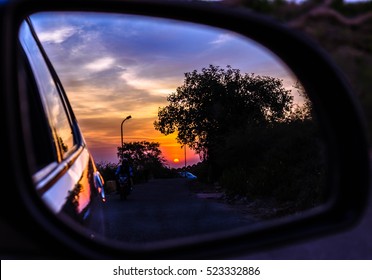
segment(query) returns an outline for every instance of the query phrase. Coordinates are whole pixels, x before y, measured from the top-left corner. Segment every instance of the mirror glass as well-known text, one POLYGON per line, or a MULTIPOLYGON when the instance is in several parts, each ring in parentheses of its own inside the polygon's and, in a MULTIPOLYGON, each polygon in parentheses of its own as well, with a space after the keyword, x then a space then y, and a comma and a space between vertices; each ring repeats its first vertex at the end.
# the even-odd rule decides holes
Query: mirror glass
MULTIPOLYGON (((270 51, 256 42, 233 32, 196 24, 136 15, 62 12, 35 13, 30 18, 37 35, 60 79, 95 164, 84 171, 84 165, 80 161, 84 153, 72 161, 72 166, 58 183, 49 184, 48 190, 40 192, 41 198, 57 215, 79 216, 80 222, 92 238, 104 238, 108 240, 142 244, 251 227, 285 217, 299 217, 323 204, 326 196, 324 146, 310 100, 300 82, 287 66, 270 51), (132 178, 123 183, 115 173, 122 159, 130 165, 132 178), (95 189, 85 193, 90 187, 81 183, 83 176, 93 176, 99 199, 95 198, 95 189), (121 195, 120 187, 126 184, 131 185, 129 195, 121 195), (75 206, 73 215, 68 210, 67 203, 75 206), (55 207, 57 196, 63 200, 55 207), (97 177, 97 169, 103 177, 97 177), (103 189, 97 187, 101 181, 103 189)), ((58 170, 58 165, 71 159, 67 150, 66 155, 36 172, 35 181, 37 188, 58 170)))

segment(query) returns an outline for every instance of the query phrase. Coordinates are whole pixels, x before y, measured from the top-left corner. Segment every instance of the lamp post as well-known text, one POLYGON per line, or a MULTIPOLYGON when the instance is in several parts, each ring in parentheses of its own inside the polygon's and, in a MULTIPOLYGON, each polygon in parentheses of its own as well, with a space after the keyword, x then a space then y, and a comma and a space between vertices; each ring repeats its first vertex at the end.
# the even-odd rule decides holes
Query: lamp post
POLYGON ((185 143, 183 147, 184 149, 184 176, 186 179, 186 165, 187 167, 186 160, 186 145, 185 143))
POLYGON ((121 150, 122 148, 121 153, 121 157, 123 160, 123 143, 124 145, 123 136, 123 125, 125 121, 131 118, 131 115, 127 116, 121 123, 121 150))
POLYGON ((186 165, 187 167, 186 160, 186 143, 184 146, 184 158, 185 172, 185 177, 186 175, 186 165))

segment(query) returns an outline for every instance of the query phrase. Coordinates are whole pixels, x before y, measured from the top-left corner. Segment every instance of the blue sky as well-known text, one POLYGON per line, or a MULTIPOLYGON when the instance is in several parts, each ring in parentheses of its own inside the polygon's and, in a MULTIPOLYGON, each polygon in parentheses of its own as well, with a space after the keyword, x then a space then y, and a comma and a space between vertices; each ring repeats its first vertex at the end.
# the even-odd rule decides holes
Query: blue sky
MULTIPOLYGON (((169 164, 176 167, 183 164, 184 153, 179 144, 174 141, 175 135, 165 136, 154 130, 153 123, 157 116, 158 108, 167 105, 166 97, 183 84, 184 73, 202 69, 212 64, 224 68, 229 65, 244 72, 259 75, 267 75, 282 79, 287 88, 291 88, 295 81, 292 74, 272 53, 248 39, 224 30, 175 21, 136 16, 78 13, 46 13, 33 15, 32 20, 39 36, 61 79, 89 146, 97 162, 104 161, 117 162, 116 154, 117 148, 120 144, 120 123, 128 114, 133 117, 124 124, 124 141, 139 141, 144 140, 160 142, 163 153, 169 164), (177 158, 181 159, 179 163, 172 162, 177 158)), ((191 151, 187 151, 188 163, 195 163, 199 159, 191 151)))

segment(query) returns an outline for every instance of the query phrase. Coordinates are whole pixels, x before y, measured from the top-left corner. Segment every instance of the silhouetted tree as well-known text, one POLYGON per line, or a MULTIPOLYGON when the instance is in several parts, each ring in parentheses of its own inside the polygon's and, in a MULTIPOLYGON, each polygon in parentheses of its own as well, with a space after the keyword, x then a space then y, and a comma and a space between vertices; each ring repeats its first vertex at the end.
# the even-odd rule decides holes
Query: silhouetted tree
POLYGON ((154 176, 164 169, 165 158, 164 160, 161 150, 159 148, 160 144, 158 142, 138 141, 136 142, 132 142, 124 143, 123 147, 118 147, 118 157, 121 158, 122 157, 127 159, 133 167, 135 171, 135 180, 138 180, 140 176, 142 180, 147 180, 150 176, 154 176))
POLYGON ((195 71, 185 74, 184 84, 176 89, 176 91, 168 96, 169 105, 158 109, 158 120, 154 122, 155 128, 166 135, 177 131, 177 141, 183 145, 187 145, 200 154, 203 160, 196 170, 200 181, 218 183, 229 197, 245 196, 251 199, 263 198, 278 201, 295 207, 290 210, 312 208, 324 200, 324 154, 323 147, 316 123, 312 115, 312 106, 300 84, 296 83, 293 88, 302 99, 301 105, 294 103, 292 91, 285 89, 281 80, 273 77, 244 74, 228 65, 226 69, 211 65, 200 72, 195 71))
POLYGON ((105 181, 114 180, 115 180, 115 173, 117 166, 117 164, 115 163, 103 161, 104 162, 97 162, 96 167, 97 165, 97 168, 103 177, 105 181))
POLYGON ((226 70, 210 64, 209 68, 203 68, 200 73, 196 70, 185 74, 184 84, 176 89, 176 92, 168 96, 169 105, 158 110, 158 120, 154 122, 155 129, 166 135, 178 131, 177 139, 180 144, 187 145, 198 153, 203 160, 211 159, 214 150, 220 149, 227 135, 235 131, 249 126, 268 125, 274 122, 283 121, 287 118, 291 111, 293 99, 291 91, 284 88, 281 79, 265 76, 257 76, 253 74, 243 74, 237 69, 233 69, 228 65, 226 70))

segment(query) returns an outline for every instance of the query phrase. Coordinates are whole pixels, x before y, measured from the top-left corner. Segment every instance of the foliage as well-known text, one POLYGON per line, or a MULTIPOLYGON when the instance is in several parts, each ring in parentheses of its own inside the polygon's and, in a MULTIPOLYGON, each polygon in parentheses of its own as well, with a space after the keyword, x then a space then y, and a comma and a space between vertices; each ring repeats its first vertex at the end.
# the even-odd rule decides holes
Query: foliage
POLYGON ((169 105, 158 110, 158 120, 154 122, 155 129, 166 135, 178 131, 177 139, 180 144, 187 145, 198 153, 202 159, 209 160, 215 150, 219 148, 225 136, 242 127, 285 120, 292 107, 292 97, 289 91, 284 89, 281 80, 266 76, 256 76, 252 74, 243 74, 237 69, 233 69, 228 65, 226 70, 210 64, 209 68, 203 68, 199 74, 196 70, 185 74, 184 84, 176 89, 176 92, 168 96, 169 105))
POLYGON ((198 181, 204 184, 207 184, 211 182, 212 181, 214 181, 209 178, 210 171, 209 173, 210 168, 208 163, 206 161, 202 161, 192 166, 189 166, 185 169, 188 171, 194 174, 198 177, 198 181))
POLYGON ((293 86, 304 101, 304 105, 294 104, 291 90, 284 89, 281 80, 266 76, 262 77, 251 74, 242 74, 239 70, 228 67, 226 71, 217 66, 210 65, 199 73, 195 70, 185 74, 184 84, 168 97, 169 105, 163 108, 159 108, 158 119, 154 124, 155 128, 165 134, 178 132, 178 141, 184 145, 188 145, 201 155, 203 162, 189 169, 197 175, 199 181, 211 184, 219 184, 229 197, 242 196, 252 198, 274 198, 280 202, 290 202, 297 209, 305 209, 320 204, 324 199, 325 190, 324 177, 326 167, 322 142, 316 124, 316 119, 313 115, 311 103, 299 82, 293 86))
POLYGON ((115 180, 115 171, 117 167, 117 164, 109 162, 99 162, 96 164, 97 168, 103 177, 105 181, 111 180, 115 180))
POLYGON ((275 197, 278 201, 285 202, 291 201, 296 204, 296 209, 305 209, 319 204, 324 200, 325 190, 325 184, 324 180, 326 167, 323 142, 318 134, 318 130, 314 121, 307 119, 303 120, 299 119, 284 123, 280 123, 270 127, 258 127, 239 135, 232 135, 229 149, 220 155, 221 166, 228 167, 223 169, 220 183, 230 196, 240 195, 252 198, 262 198, 275 197))
POLYGON ((338 13, 343 16, 352 17, 358 16, 372 10, 372 1, 348 2, 341 0, 309 0, 301 1, 271 0, 236 0, 237 4, 263 14, 269 15, 281 21, 286 22, 304 16, 311 14, 315 9, 324 8, 330 8, 332 16, 336 15, 338 13))
POLYGON ((293 18, 294 14, 298 14, 298 10, 304 6, 308 7, 308 2, 302 6, 290 2, 285 0, 236 0, 242 6, 248 7, 250 9, 260 13, 272 16, 281 21, 286 21, 293 18))
POLYGON ((104 183, 105 193, 110 193, 110 191, 108 187, 107 186, 107 182, 111 181, 115 181, 115 172, 117 168, 117 164, 116 163, 106 162, 98 162, 96 165, 98 170, 101 174, 104 179, 104 183))
POLYGON ((121 160, 123 158, 127 159, 132 166, 134 170, 135 174, 134 178, 135 182, 142 181, 146 181, 153 177, 159 177, 164 171, 164 163, 165 161, 159 148, 160 144, 156 142, 140 141, 136 142, 132 142, 124 143, 122 147, 118 147, 118 156, 121 160))

